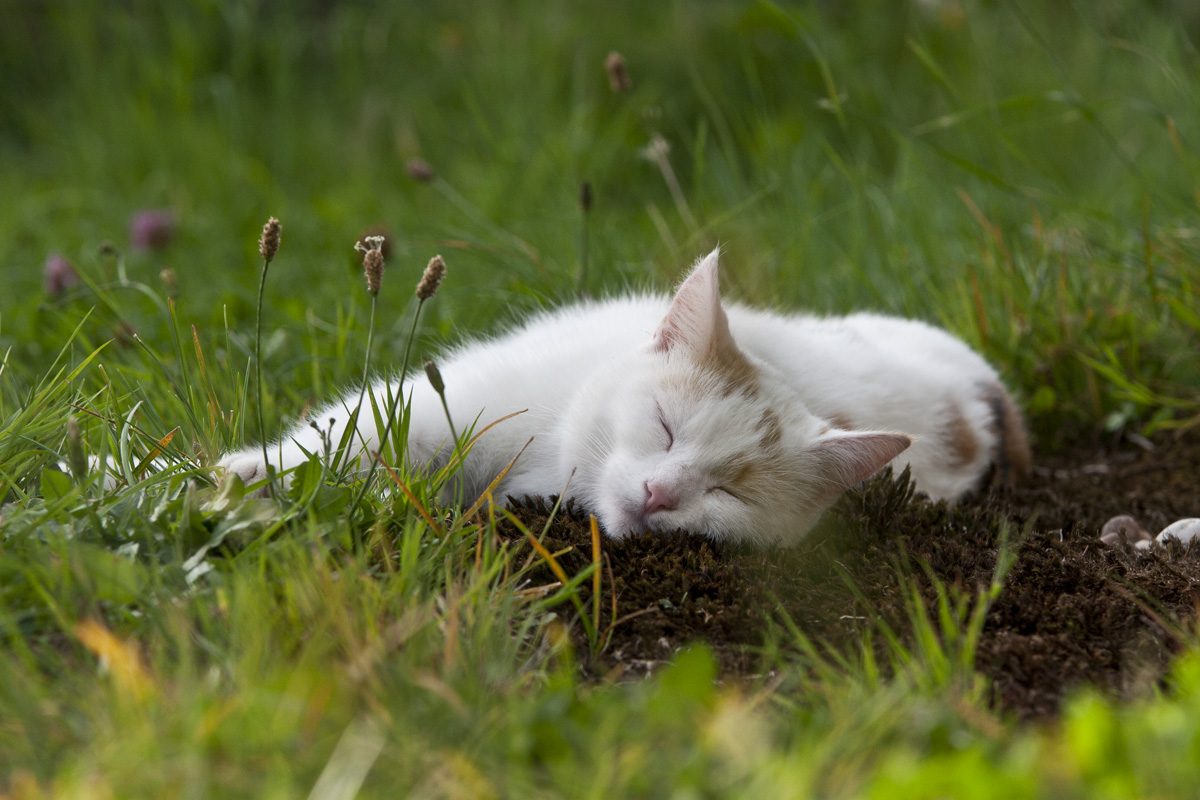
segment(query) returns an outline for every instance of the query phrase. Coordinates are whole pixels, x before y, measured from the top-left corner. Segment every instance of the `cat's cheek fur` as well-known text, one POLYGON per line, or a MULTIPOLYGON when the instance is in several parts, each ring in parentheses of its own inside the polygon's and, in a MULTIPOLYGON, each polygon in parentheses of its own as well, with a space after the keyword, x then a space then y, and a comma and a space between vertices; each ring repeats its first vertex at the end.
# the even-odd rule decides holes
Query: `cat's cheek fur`
POLYGON ((644 491, 637 482, 643 471, 634 458, 622 453, 614 453, 605 461, 596 477, 592 503, 597 510, 601 526, 606 535, 617 539, 645 531, 646 519, 644 512, 644 491))
POLYGON ((645 449, 661 436, 648 389, 649 381, 654 373, 645 348, 639 350, 620 360, 620 369, 602 366, 595 370, 576 392, 562 418, 558 432, 559 466, 564 473, 573 475, 568 494, 582 506, 595 513, 604 533, 613 539, 644 530, 642 485, 633 477, 645 470, 642 461, 650 455, 645 449), (631 450, 628 442, 634 442, 638 445, 631 450))

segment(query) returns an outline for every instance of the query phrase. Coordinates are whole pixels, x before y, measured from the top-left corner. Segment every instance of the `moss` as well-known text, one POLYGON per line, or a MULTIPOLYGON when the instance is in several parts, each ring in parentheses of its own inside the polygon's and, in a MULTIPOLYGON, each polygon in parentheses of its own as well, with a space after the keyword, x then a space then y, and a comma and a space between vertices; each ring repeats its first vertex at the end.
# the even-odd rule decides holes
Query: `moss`
MULTIPOLYGON (((865 629, 881 620, 905 637, 910 626, 902 572, 932 605, 936 594, 922 564, 937 581, 972 594, 993 579, 1002 529, 1020 539, 1017 557, 987 615, 976 657, 976 668, 992 679, 994 705, 1024 718, 1054 715, 1070 688, 1087 683, 1123 696, 1160 677, 1177 646, 1175 631, 1195 617, 1195 585, 1200 579, 1200 551, 1174 545, 1147 553, 1101 544, 1097 533, 1111 515, 1130 512, 1155 532, 1179 517, 1200 515, 1193 477, 1200 474, 1200 436, 1176 441, 1162 440, 1153 452, 1122 443, 1102 445, 1080 439, 1046 459, 1026 486, 983 493, 953 507, 914 498, 906 477, 878 476, 846 496, 806 540, 794 548, 764 550, 720 544, 689 535, 653 535, 602 543, 608 558, 602 584, 603 626, 610 620, 612 590, 616 586, 618 623, 606 648, 583 667, 596 677, 651 672, 687 643, 701 638, 713 648, 725 678, 754 675, 767 668, 761 647, 783 613, 814 642, 842 649, 858 647, 865 629)), ((591 541, 586 516, 568 505, 552 523, 545 542, 570 576, 591 563, 591 541)), ((519 501, 519 515, 536 531, 546 524, 550 507, 541 499, 519 501)), ((551 583, 550 569, 536 564, 530 580, 551 583)), ((574 625, 580 653, 589 652, 582 625, 574 625)), ((501 535, 519 539, 515 529, 505 528, 501 535)), ((590 583, 580 594, 590 605, 590 583)))

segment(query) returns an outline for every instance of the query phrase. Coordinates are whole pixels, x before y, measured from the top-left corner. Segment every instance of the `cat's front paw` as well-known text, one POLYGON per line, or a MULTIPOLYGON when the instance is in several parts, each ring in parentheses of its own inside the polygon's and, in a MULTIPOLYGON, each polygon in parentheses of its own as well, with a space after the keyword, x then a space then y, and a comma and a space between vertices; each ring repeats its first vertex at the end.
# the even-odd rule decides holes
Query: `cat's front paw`
MULTIPOLYGON (((261 451, 246 450, 240 452, 227 454, 216 463, 217 470, 223 470, 223 475, 235 475, 239 477, 245 486, 249 487, 256 483, 265 481, 268 476, 267 465, 263 458, 261 451)), ((270 485, 265 483, 250 493, 255 496, 266 497, 270 496, 270 485)))

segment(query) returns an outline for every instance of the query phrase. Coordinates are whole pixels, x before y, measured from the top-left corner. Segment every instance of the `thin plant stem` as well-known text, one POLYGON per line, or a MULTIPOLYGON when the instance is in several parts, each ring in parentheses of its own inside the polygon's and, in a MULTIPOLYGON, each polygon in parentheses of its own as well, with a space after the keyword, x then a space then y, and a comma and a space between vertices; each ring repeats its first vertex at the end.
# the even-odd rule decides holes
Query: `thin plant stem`
MULTIPOLYGON (((397 404, 402 410, 403 406, 403 390, 404 380, 408 367, 413 343, 421 310, 425 302, 425 298, 419 298, 417 307, 414 313, 399 377, 398 386, 396 394, 392 395, 389 382, 388 396, 386 400, 386 423, 378 441, 378 449, 382 450, 390 435, 391 429, 397 413, 397 404)), ((378 464, 377 459, 372 459, 367 475, 351 505, 352 508, 357 506, 362 499, 372 479, 378 464)))
MULTIPOLYGON (((425 366, 425 373, 434 390, 437 394, 442 405, 452 438, 452 451, 457 461, 459 470, 463 467, 465 457, 460 448, 459 439, 445 395, 445 385, 439 370, 433 361, 426 361, 425 366)), ((462 482, 457 482, 456 496, 455 501, 457 505, 462 502, 461 492, 462 482)))
POLYGON ((588 265, 588 214, 585 212, 582 217, 580 229, 580 267, 577 290, 581 294, 587 294, 586 284, 588 265))
POLYGON ((681 217, 694 233, 698 229, 698 224, 691 210, 670 162, 669 153, 670 148, 669 144, 661 135, 655 134, 650 143, 642 152, 642 156, 656 165, 660 171, 681 217))
POLYGON ((691 210, 668 157, 664 156, 658 160, 658 165, 680 215, 688 226, 694 231, 698 229, 698 224, 691 210))
POLYGON ((452 420, 450 411, 443 391, 438 393, 440 398, 452 436, 454 452, 459 458, 460 465, 464 462, 459 451, 459 438, 452 420))
POLYGON ((357 428, 357 420, 361 416, 368 383, 370 362, 371 358, 374 329, 376 321, 377 305, 377 295, 372 295, 371 307, 366 346, 366 355, 364 361, 364 366, 359 398, 353 416, 353 423, 357 428))
POLYGON ((370 362, 372 351, 372 345, 377 309, 377 295, 372 297, 368 331, 368 336, 366 346, 366 357, 364 361, 363 382, 362 390, 359 401, 361 403, 368 379, 370 362))
POLYGON ((256 320, 255 359, 256 375, 257 411, 264 468, 266 472, 270 492, 272 496, 277 497, 278 493, 270 464, 266 434, 265 419, 263 410, 264 400, 262 372, 262 354, 261 339, 263 299, 265 291, 265 283, 270 261, 264 259, 258 294, 256 320))

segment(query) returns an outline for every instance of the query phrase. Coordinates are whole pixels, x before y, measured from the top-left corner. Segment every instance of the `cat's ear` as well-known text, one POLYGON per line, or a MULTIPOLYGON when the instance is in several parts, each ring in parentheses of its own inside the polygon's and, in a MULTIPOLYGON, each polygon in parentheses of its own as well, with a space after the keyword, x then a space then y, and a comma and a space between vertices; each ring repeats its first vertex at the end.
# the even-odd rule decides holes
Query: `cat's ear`
POLYGON ((834 499, 847 489, 864 480, 880 469, 910 446, 914 440, 910 435, 900 433, 867 431, 849 431, 834 429, 820 436, 811 447, 811 453, 817 457, 817 473, 823 488, 834 499))
POLYGON ((726 316, 721 304, 718 264, 719 252, 718 247, 698 262, 677 290, 668 312, 656 330, 653 339, 654 349, 659 352, 672 352, 682 348, 701 356, 733 345, 726 316))

